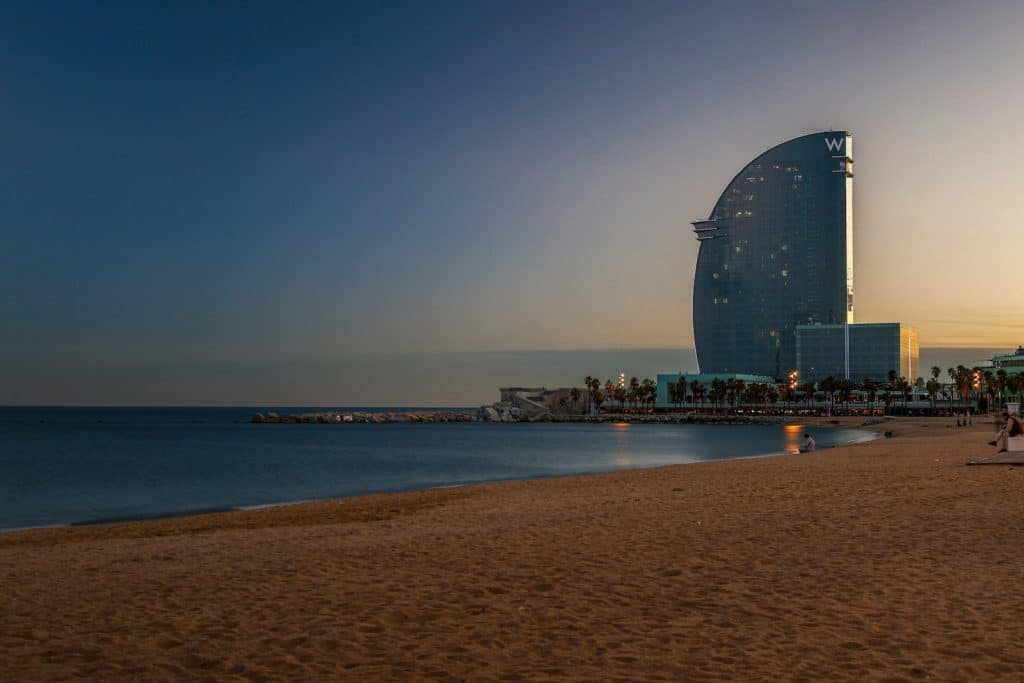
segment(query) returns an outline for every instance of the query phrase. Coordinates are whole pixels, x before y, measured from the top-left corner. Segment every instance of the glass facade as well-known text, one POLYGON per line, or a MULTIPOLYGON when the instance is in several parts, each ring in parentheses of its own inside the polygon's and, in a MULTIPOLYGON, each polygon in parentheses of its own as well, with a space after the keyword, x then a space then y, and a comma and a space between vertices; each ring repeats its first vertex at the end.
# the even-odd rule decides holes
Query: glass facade
POLYGON ((916 330, 898 323, 861 323, 863 324, 801 325, 796 327, 796 368, 801 382, 808 381, 817 382, 829 376, 839 379, 887 381, 890 369, 912 381, 920 376, 919 357, 919 338, 916 330))
POLYGON ((700 370, 704 373, 746 373, 781 377, 796 367, 796 326, 808 323, 851 323, 853 319, 852 180, 852 138, 844 131, 808 134, 774 147, 750 162, 727 186, 708 218, 692 224, 700 245, 694 284, 693 311, 695 346, 700 370))

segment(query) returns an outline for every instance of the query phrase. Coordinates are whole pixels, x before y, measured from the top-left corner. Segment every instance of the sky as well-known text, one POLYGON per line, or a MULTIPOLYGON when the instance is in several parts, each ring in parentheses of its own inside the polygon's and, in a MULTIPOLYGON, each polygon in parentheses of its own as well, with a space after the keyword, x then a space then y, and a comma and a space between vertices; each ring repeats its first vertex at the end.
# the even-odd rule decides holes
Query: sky
POLYGON ((856 155, 854 226, 856 320, 902 321, 920 328, 922 348, 1008 350, 1023 342, 1021 158, 1016 140, 1024 107, 1024 5, 1018 2, 624 3, 135 3, 4 3, 0 12, 0 404, 470 405, 495 399, 497 383, 563 383, 587 361, 600 373, 634 362, 638 374, 693 369, 691 299, 697 247, 689 222, 706 216, 724 186, 743 165, 769 147, 799 134, 832 128, 852 131, 856 155))

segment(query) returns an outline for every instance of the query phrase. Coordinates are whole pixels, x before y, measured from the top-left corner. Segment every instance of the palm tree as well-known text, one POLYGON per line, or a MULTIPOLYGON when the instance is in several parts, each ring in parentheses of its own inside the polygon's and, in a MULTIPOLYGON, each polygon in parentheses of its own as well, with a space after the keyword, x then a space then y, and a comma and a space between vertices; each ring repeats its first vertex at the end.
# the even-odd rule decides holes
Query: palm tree
POLYGON ((722 400, 725 398, 727 391, 726 383, 720 379, 715 379, 711 382, 711 386, 709 396, 716 407, 716 411, 720 408, 722 400))
POLYGON ((588 410, 588 414, 590 411, 590 405, 593 400, 593 393, 594 389, 593 384, 595 380, 592 376, 589 375, 585 377, 584 383, 588 390, 588 404, 587 406, 588 410))
POLYGON ((843 379, 838 382, 838 387, 841 399, 844 405, 844 409, 848 412, 849 408, 848 404, 850 396, 854 390, 855 386, 854 382, 848 379, 843 379))
MULTIPOLYGON (((873 404, 876 401, 878 386, 876 382, 869 378, 865 378, 862 382, 862 388, 867 394, 869 404, 873 404)), ((873 410, 873 405, 872 406, 872 412, 873 410)))
POLYGON ((604 393, 606 397, 610 400, 614 397, 614 385, 611 379, 605 380, 604 389, 604 393))
POLYGON ((1012 397, 1017 398, 1024 388, 1024 373, 1015 373, 1008 376, 1008 387, 1012 397))
POLYGON ((950 412, 953 413, 953 396, 958 392, 957 377, 957 373, 955 368, 951 367, 947 369, 947 373, 950 379, 950 412))
POLYGON ((958 365, 955 370, 955 384, 961 396, 964 405, 965 411, 969 411, 969 404, 971 388, 971 371, 963 365, 958 365))
POLYGON ((886 402, 887 406, 891 403, 891 399, 890 395, 896 388, 898 378, 898 374, 896 370, 892 369, 888 371, 887 376, 888 381, 886 388, 886 402))
POLYGON ((813 403, 815 396, 816 388, 815 383, 811 382, 806 382, 800 387, 804 394, 804 398, 810 407, 813 403))
POLYGON ((573 387, 570 391, 570 398, 572 402, 573 407, 573 411, 575 414, 578 410, 578 404, 581 397, 581 393, 578 387, 573 387))
POLYGON ((907 411, 907 405, 910 389, 911 391, 912 386, 908 381, 906 377, 900 377, 897 379, 896 384, 897 389, 902 396, 903 400, 903 414, 906 415, 907 411))
MULTIPOLYGON (((746 390, 746 401, 750 404, 754 405, 759 404, 766 403, 767 386, 762 383, 751 383, 746 390)), ((766 405, 762 406, 766 409, 766 405)))
MULTIPOLYGON (((995 371, 995 383, 999 390, 999 404, 1001 405, 1005 400, 1008 386, 1010 385, 1010 379, 1007 375, 1007 371, 1001 368, 995 371)), ((999 408, 997 404, 995 408, 999 408)))
POLYGON ((637 401, 639 397, 640 380, 635 376, 630 378, 628 386, 629 387, 628 396, 634 410, 637 408, 637 401))
POLYGON ((759 383, 753 383, 747 384, 741 394, 744 404, 748 406, 755 406, 761 402, 761 392, 759 383))
POLYGON ((704 384, 698 380, 695 379, 690 382, 690 389, 694 398, 695 404, 699 399, 702 403, 706 388, 704 384))
POLYGON ((834 393, 837 388, 837 381, 832 375, 823 379, 819 384, 820 389, 824 392, 827 401, 831 410, 834 399, 834 393))
POLYGON ((746 384, 744 380, 736 379, 735 378, 727 382, 727 390, 730 403, 734 409, 737 402, 741 400, 746 384))
MULTIPOLYGON (((934 413, 936 405, 936 398, 938 393, 941 388, 941 385, 934 376, 934 371, 933 374, 933 378, 928 380, 926 383, 926 390, 930 400, 933 413, 934 413)), ((938 368, 933 368, 934 370, 938 368)))
MULTIPOLYGON (((686 401, 687 389, 687 382, 684 374, 680 374, 675 386, 678 403, 681 404, 686 401)), ((681 407, 681 405, 677 405, 677 409, 681 407)))
POLYGON ((773 409, 773 413, 775 412, 775 408, 779 399, 779 391, 775 385, 769 385, 766 390, 766 397, 767 401, 771 403, 773 409))
POLYGON ((982 377, 983 387, 987 396, 987 403, 991 405, 1000 389, 999 383, 995 375, 989 370, 982 371, 982 377))
POLYGON ((641 392, 643 395, 644 403, 649 404, 652 409, 655 402, 656 402, 657 390, 657 385, 653 380, 646 378, 641 381, 641 392))

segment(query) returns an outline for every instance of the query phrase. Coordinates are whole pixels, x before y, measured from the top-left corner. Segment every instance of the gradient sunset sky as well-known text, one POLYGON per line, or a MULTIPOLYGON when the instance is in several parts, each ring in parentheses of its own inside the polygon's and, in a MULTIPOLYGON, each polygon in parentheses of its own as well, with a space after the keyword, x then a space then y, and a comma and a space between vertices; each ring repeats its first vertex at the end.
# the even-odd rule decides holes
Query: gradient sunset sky
POLYGON ((691 291, 697 248, 688 222, 706 216, 727 181, 756 154, 790 137, 830 128, 851 130, 855 141, 855 314, 858 321, 903 321, 919 327, 922 347, 1014 348, 1024 341, 1024 200, 1019 186, 1024 170, 1018 139, 1024 114, 1024 4, 1019 2, 481 3, 37 3, 7 4, 0 12, 0 207, 0 330, 0 403, 461 404, 494 400, 493 382, 541 380, 541 366, 501 361, 523 351, 691 348, 691 291))

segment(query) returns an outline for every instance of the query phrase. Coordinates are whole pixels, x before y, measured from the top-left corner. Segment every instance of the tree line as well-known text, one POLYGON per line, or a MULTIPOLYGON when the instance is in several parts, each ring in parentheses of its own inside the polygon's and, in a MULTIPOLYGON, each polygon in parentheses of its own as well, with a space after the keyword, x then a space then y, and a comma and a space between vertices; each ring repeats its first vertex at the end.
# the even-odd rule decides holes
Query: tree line
MULTIPOLYGON (((944 371, 937 366, 931 367, 929 379, 920 378, 911 381, 890 369, 884 382, 866 378, 860 381, 827 377, 817 382, 798 382, 794 372, 787 381, 769 383, 749 382, 736 378, 726 380, 716 379, 707 384, 696 379, 688 380, 684 373, 668 385, 668 401, 678 409, 684 404, 694 404, 720 410, 725 407, 733 409, 738 405, 776 407, 781 400, 789 407, 804 403, 811 405, 820 400, 833 409, 840 405, 848 409, 851 401, 874 404, 880 400, 888 407, 901 401, 904 411, 915 392, 927 395, 934 411, 940 400, 948 399, 952 411, 954 398, 960 400, 965 407, 973 400, 986 405, 1024 397, 1024 373, 1011 374, 1002 369, 972 368, 960 365, 947 369, 948 383, 940 381, 944 371)), ((587 376, 584 380, 585 393, 575 386, 560 402, 560 408, 578 413, 582 407, 588 412, 593 411, 654 409, 657 398, 657 384, 653 379, 633 377, 627 383, 587 376)))

